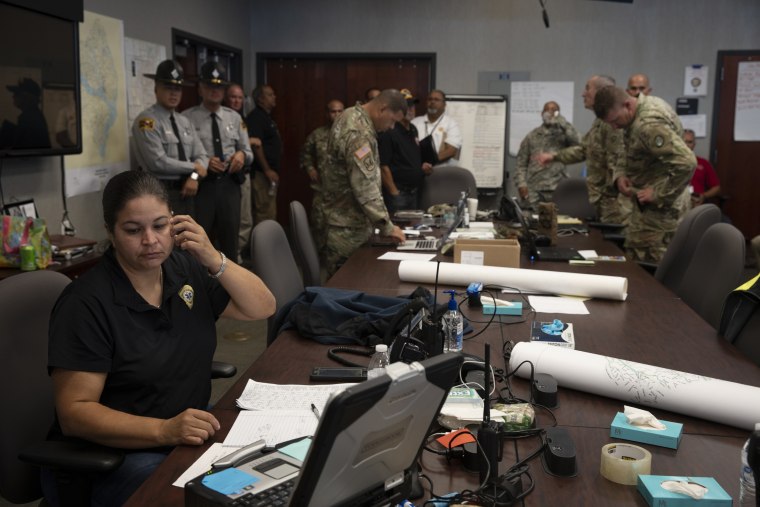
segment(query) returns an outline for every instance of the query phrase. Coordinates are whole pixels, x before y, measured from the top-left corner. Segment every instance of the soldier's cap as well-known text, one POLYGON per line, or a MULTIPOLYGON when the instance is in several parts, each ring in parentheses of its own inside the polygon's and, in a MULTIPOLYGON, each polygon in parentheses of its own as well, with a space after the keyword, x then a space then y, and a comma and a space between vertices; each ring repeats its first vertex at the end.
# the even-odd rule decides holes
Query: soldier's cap
POLYGON ((417 104, 419 103, 419 99, 415 98, 409 89, 404 88, 400 90, 401 95, 404 97, 407 102, 408 105, 417 104))
POLYGON ((181 85, 187 85, 184 81, 184 75, 183 70, 180 64, 174 60, 169 59, 161 62, 158 66, 155 74, 145 74, 143 75, 154 80, 158 83, 181 85))
POLYGON ((218 62, 212 61, 208 61, 203 64, 200 70, 199 78, 200 82, 211 85, 220 86, 226 86, 230 84, 226 79, 226 69, 218 62))
POLYGON ((41 89, 37 82, 29 78, 24 78, 19 80, 17 85, 7 85, 6 88, 14 94, 19 93, 27 93, 38 97, 41 96, 41 89))

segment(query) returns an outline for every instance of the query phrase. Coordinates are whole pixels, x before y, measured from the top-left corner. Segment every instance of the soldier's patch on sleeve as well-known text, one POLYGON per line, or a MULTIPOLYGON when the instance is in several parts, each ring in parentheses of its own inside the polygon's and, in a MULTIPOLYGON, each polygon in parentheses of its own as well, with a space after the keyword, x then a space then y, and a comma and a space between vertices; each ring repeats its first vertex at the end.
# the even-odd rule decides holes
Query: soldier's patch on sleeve
POLYGON ((664 140, 663 136, 659 135, 656 135, 654 138, 654 144, 657 148, 661 148, 664 144, 664 140))
POLYGON ((369 145, 370 144, 364 144, 363 146, 358 149, 354 152, 354 156, 359 160, 362 161, 367 155, 371 153, 371 149, 369 145))
POLYGON ((141 131, 153 131, 155 128, 155 120, 151 118, 143 118, 138 121, 138 126, 141 131))

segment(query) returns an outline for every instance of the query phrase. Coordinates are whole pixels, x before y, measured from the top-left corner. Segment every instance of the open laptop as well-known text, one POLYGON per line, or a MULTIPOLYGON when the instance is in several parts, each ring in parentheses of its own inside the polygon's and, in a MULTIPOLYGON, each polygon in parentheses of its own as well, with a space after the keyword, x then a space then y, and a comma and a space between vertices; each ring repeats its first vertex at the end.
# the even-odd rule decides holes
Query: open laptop
POLYGON ((239 466, 218 471, 213 470, 187 483, 185 490, 185 506, 238 505, 271 505, 257 500, 275 494, 287 500, 287 505, 316 507, 337 506, 372 507, 397 504, 409 495, 416 476, 416 460, 451 386, 455 384, 463 359, 462 354, 446 353, 423 361, 407 364, 398 361, 388 366, 384 375, 350 387, 333 396, 327 404, 308 452, 303 462, 279 450, 254 456, 252 460, 239 466))
POLYGON ((396 246, 397 250, 406 251, 438 251, 446 242, 450 234, 461 224, 464 217, 464 213, 467 203, 467 193, 462 191, 462 195, 457 205, 454 220, 441 237, 434 239, 408 239, 403 244, 396 246))
POLYGON ((525 242, 528 247, 528 256, 535 260, 546 261, 559 261, 582 260, 583 258, 576 249, 567 247, 538 247, 535 243, 535 239, 533 234, 530 230, 528 223, 517 201, 517 197, 513 197, 510 201, 514 207, 515 214, 523 229, 523 234, 525 242))

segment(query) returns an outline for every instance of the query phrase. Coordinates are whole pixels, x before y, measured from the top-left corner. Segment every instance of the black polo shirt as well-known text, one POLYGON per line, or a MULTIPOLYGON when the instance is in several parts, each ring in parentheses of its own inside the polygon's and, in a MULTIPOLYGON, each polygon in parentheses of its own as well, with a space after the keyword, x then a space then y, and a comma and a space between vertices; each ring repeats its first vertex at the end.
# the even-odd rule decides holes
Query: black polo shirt
POLYGON ((395 127, 389 131, 383 132, 378 136, 378 145, 380 164, 389 166, 396 186, 402 189, 416 189, 421 185, 424 178, 424 173, 421 168, 422 164, 417 128, 410 122, 409 129, 405 128, 400 122, 396 122, 395 127))
MULTIPOLYGON (((279 171, 282 157, 282 141, 276 124, 268 113, 261 108, 257 107, 247 115, 246 122, 249 136, 261 139, 263 151, 266 159, 271 169, 275 171, 279 171)), ((264 171, 258 160, 255 156, 252 168, 258 171, 264 171)))
POLYGON ((63 368, 67 370, 108 373, 100 400, 101 404, 113 409, 136 415, 168 419, 189 408, 206 410, 210 395, 210 369, 216 345, 215 322, 229 301, 229 296, 219 283, 207 275, 207 270, 186 252, 175 250, 164 263, 164 288, 161 309, 150 305, 137 293, 119 265, 112 248, 107 251, 99 264, 67 287, 57 302, 52 313, 49 335, 48 369, 63 368))

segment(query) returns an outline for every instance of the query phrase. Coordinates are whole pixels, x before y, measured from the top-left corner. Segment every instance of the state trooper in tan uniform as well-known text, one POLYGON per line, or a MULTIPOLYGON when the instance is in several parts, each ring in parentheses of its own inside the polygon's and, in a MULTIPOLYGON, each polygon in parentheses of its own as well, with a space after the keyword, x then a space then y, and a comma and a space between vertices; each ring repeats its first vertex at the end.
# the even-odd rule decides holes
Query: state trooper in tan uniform
POLYGON ((253 154, 250 147, 246 124, 235 110, 222 105, 227 85, 226 72, 223 66, 217 62, 210 61, 203 64, 200 70, 199 92, 203 103, 183 111, 183 115, 191 121, 202 144, 209 155, 208 170, 206 177, 201 179, 196 201, 196 220, 208 233, 209 237, 228 258, 237 259, 238 253, 238 239, 241 211, 241 184, 245 179, 244 166, 252 164, 253 154))
POLYGON ((385 90, 377 97, 363 105, 359 103, 345 111, 335 123, 331 131, 328 143, 329 162, 321 175, 326 227, 325 241, 320 251, 321 264, 328 277, 334 274, 350 255, 370 238, 373 227, 380 229, 380 233, 400 243, 404 242, 404 235, 400 228, 392 223, 383 200, 381 190, 381 176, 376 136, 380 132, 390 129, 406 112, 406 100, 397 90, 385 90))
MULTIPOLYGON (((612 127, 597 117, 588 132, 584 135, 581 144, 562 149, 555 153, 544 152, 537 155, 536 159, 542 166, 555 160, 564 164, 572 164, 586 161, 587 169, 586 181, 589 195, 589 202, 595 207, 598 221, 613 224, 627 224, 630 216, 632 205, 628 197, 621 195, 612 176, 625 164, 625 148, 621 131, 612 127)), ((612 77, 595 75, 589 78, 582 95, 585 107, 593 111, 593 107, 596 91, 605 86, 615 86, 615 81, 612 77)))
POLYGON ((609 86, 598 91, 595 98, 594 109, 596 116, 616 128, 623 129, 626 152, 626 165, 614 177, 620 192, 631 198, 634 204, 625 242, 626 252, 631 259, 656 263, 660 261, 686 208, 683 204, 689 197, 687 188, 696 165, 695 155, 683 141, 681 124, 672 108, 660 98, 643 95, 632 97, 620 88, 609 86))
POLYGON ((173 60, 165 60, 159 64, 155 74, 145 74, 155 80, 156 103, 138 115, 132 127, 132 134, 138 166, 143 170, 151 171, 164 183, 169 193, 169 202, 174 214, 187 214, 195 216, 194 197, 198 191, 199 179, 206 176, 208 161, 208 157, 190 121, 175 111, 181 99, 184 82, 182 67, 173 60))

